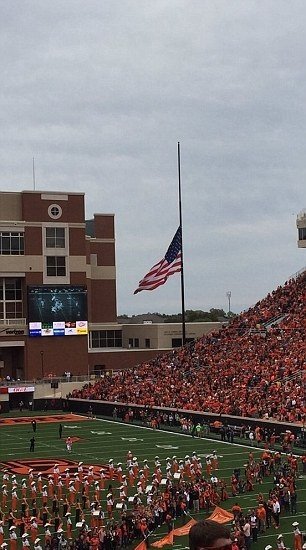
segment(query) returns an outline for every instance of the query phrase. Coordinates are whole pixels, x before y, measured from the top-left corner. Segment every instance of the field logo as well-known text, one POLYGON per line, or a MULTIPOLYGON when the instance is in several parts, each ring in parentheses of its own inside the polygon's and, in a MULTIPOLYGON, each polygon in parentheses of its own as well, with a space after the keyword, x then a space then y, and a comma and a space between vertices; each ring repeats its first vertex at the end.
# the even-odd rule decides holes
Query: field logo
MULTIPOLYGON (((33 458, 29 459, 13 460, 0 463, 0 469, 7 469, 10 474, 24 476, 28 474, 30 468, 32 468, 34 476, 41 472, 43 477, 47 478, 49 474, 53 475, 54 464, 57 462, 61 476, 65 475, 65 471, 68 467, 70 475, 77 473, 78 469, 78 462, 67 459, 37 459, 33 458)), ((105 464, 96 465, 87 464, 83 464, 83 475, 88 475, 89 467, 92 466, 94 479, 100 479, 100 469, 103 468, 106 479, 110 479, 109 470, 109 466, 105 464)), ((113 479, 118 477, 115 471, 114 473, 113 479)))
MULTIPOLYGON (((45 423, 66 422, 77 422, 86 420, 86 418, 78 415, 72 415, 64 414, 62 415, 47 415, 23 417, 3 418, 0 419, 0 426, 15 425, 27 424, 31 425, 31 421, 35 420, 37 424, 45 423)), ((68 425, 67 428, 71 428, 68 425)))

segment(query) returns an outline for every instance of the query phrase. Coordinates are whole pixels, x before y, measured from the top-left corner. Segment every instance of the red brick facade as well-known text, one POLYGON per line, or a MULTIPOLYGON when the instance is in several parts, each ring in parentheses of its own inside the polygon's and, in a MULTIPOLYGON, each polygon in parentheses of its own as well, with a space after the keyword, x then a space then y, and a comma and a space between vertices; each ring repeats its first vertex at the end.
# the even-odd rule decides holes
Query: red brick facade
MULTIPOLYGON (((75 374, 87 373, 95 365, 89 365, 88 342, 88 335, 56 337, 31 337, 29 333, 27 296, 29 286, 52 285, 85 286, 87 290, 89 328, 91 322, 112 324, 116 322, 116 300, 114 215, 95 215, 93 223, 93 235, 86 236, 84 194, 49 192, 25 192, 0 194, 5 196, 6 212, 1 212, 0 231, 3 236, 20 232, 24 235, 24 253, 15 256, 10 254, 0 255, 0 275, 2 284, 7 285, 13 280, 21 281, 22 289, 22 315, 18 314, 2 313, 0 339, 0 376, 26 379, 39 378, 51 374, 60 375, 67 370, 75 374), (55 276, 50 279, 46 270, 46 256, 59 254, 65 257, 66 271, 64 278, 55 276), (65 228, 65 247, 60 251, 47 248, 46 231, 48 227, 65 228), (22 213, 16 219, 15 211, 22 213), (53 206, 55 214, 49 213, 53 206), (112 269, 105 271, 104 266, 112 269)), ((7 310, 11 307, 8 300, 2 307, 7 310)))

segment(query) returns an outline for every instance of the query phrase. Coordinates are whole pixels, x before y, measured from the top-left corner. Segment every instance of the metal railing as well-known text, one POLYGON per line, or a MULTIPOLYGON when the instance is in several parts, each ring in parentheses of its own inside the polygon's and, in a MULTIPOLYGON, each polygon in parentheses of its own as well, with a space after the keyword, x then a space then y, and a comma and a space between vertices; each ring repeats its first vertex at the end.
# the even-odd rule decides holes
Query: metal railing
POLYGON ((31 386, 34 384, 38 384, 40 385, 45 384, 49 384, 55 381, 59 383, 76 382, 93 382, 101 378, 101 374, 91 373, 84 375, 65 377, 67 376, 56 376, 56 375, 40 379, 24 380, 20 379, 16 380, 0 380, 0 387, 25 386, 31 386))
POLYGON ((288 315, 286 314, 283 314, 276 316, 264 323, 264 325, 265 329, 269 330, 273 325, 277 325, 281 323, 284 318, 288 315))
POLYGON ((0 325, 13 326, 11 325, 19 326, 23 326, 27 324, 26 322, 26 318, 16 318, 12 319, 0 319, 0 325))
POLYGON ((298 271, 292 275, 290 276, 289 280, 292 279, 296 279, 302 274, 306 271, 306 266, 302 268, 298 271))

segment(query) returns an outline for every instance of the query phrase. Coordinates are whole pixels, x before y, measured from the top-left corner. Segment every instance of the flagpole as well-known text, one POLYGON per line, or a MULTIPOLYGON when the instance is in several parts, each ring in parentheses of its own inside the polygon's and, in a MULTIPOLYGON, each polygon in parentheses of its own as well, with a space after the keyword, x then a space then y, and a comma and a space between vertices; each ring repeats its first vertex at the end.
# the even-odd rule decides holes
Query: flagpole
POLYGON ((179 222, 181 230, 181 237, 182 241, 181 252, 181 297, 182 319, 182 345, 184 346, 186 342, 186 334, 185 313, 185 308, 184 285, 184 273, 183 250, 183 237, 182 216, 182 212, 181 189, 181 169, 180 146, 180 142, 178 142, 178 183, 179 205, 179 222))

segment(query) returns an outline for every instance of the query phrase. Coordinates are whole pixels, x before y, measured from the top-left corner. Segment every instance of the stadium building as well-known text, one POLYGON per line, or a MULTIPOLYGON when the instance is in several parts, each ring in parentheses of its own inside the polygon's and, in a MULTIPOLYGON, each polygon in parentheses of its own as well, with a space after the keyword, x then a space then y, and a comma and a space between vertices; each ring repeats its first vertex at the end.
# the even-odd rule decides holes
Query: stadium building
POLYGON ((301 248, 306 248, 306 209, 305 209, 298 214, 297 219, 298 239, 298 247, 301 248))
MULTIPOLYGON (((141 325, 126 325, 117 323, 115 242, 114 214, 95 214, 93 220, 85 221, 84 193, 76 193, 33 191, 0 192, 0 379, 10 378, 28 380, 62 375, 65 371, 77 375, 106 370, 126 368, 154 357, 160 351, 181 345, 181 325, 145 323, 141 325)), ((191 340, 200 336, 204 333, 220 327, 220 323, 193 323, 186 327, 187 339, 191 340)))

